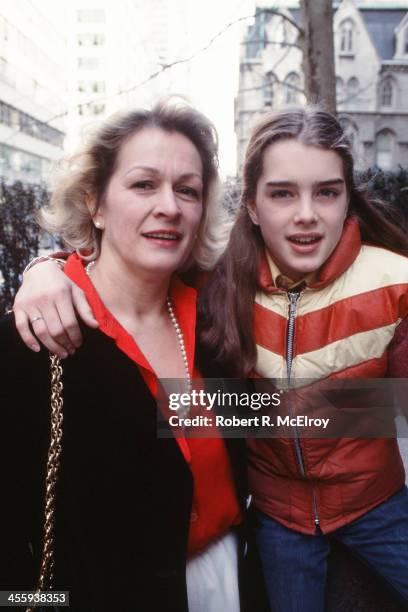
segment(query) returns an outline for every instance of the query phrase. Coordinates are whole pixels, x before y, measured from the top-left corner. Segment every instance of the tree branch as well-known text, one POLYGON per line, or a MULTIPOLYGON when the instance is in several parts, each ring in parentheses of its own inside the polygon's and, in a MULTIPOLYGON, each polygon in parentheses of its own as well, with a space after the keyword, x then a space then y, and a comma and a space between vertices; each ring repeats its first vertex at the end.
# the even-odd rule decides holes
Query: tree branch
POLYGON ((265 46, 272 45, 289 47, 293 47, 297 48, 301 50, 301 46, 299 44, 295 43, 291 43, 284 41, 270 41, 263 39, 253 39, 249 41, 244 41, 239 44, 242 45, 259 44, 261 43, 265 45, 265 46))
POLYGON ((277 9, 271 8, 265 8, 260 10, 260 12, 264 12, 266 14, 276 15, 281 17, 287 21, 289 23, 297 30, 301 37, 302 35, 303 37, 304 32, 302 28, 291 18, 288 15, 277 9))
MULTIPOLYGON (((211 47, 215 41, 236 24, 249 19, 253 19, 257 16, 252 14, 246 16, 240 17, 228 23, 212 37, 209 40, 205 45, 190 55, 168 63, 169 64, 162 64, 159 69, 152 73, 141 81, 126 89, 121 89, 108 96, 97 97, 73 106, 53 116, 43 123, 49 124, 68 115, 71 112, 77 110, 80 105, 85 106, 99 103, 103 103, 122 95, 130 93, 142 87, 165 72, 179 65, 187 63, 191 61, 211 47)), ((7 143, 21 131, 19 127, 2 142, 7 143)))

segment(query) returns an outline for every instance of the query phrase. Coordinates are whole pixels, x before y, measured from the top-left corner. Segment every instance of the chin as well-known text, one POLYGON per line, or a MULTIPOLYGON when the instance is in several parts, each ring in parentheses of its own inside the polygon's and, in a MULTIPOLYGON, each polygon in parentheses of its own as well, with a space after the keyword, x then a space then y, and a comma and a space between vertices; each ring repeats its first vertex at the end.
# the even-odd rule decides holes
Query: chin
POLYGON ((293 272, 286 275, 296 283, 301 280, 307 276, 312 274, 315 273, 318 268, 315 266, 311 266, 300 270, 298 269, 291 271, 293 272))
POLYGON ((151 260, 132 266, 136 273, 139 271, 143 274, 142 275, 147 273, 150 274, 157 275, 161 277, 166 276, 170 277, 175 271, 179 269, 180 265, 178 262, 168 261, 168 258, 167 261, 153 261, 151 260))
POLYGON ((168 265, 159 266, 161 265, 153 266, 151 267, 149 271, 156 274, 163 276, 168 275, 169 277, 179 270, 180 266, 179 264, 170 266, 168 265))

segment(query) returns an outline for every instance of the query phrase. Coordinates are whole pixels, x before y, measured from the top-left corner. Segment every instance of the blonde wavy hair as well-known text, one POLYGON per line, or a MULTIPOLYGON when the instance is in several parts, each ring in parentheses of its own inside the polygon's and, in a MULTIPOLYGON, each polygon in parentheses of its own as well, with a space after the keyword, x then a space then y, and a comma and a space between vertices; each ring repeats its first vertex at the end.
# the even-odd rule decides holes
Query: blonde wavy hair
POLYGON ((185 102, 166 100, 158 103, 150 110, 132 110, 116 114, 107 119, 91 136, 79 152, 59 164, 59 170, 55 177, 49 206, 40 212, 39 223, 48 231, 59 236, 67 246, 76 250, 83 259, 90 260, 98 257, 102 231, 94 226, 87 202, 95 202, 94 214, 102 201, 109 181, 114 171, 119 151, 125 142, 136 133, 145 128, 158 128, 168 132, 177 132, 188 138, 196 147, 201 157, 203 169, 203 214, 196 240, 187 268, 194 264, 203 269, 212 269, 220 253, 219 227, 222 216, 219 198, 220 190, 220 181, 218 167, 218 140, 215 127, 206 117, 185 102))

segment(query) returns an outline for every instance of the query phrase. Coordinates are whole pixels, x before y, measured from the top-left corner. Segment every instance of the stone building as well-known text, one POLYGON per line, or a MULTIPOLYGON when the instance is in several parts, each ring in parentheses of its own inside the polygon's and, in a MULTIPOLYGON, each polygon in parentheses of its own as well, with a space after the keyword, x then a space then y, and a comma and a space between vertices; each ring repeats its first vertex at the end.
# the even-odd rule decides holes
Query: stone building
MULTIPOLYGON (((376 165, 385 170, 408 165, 408 2, 356 0, 334 2, 334 32, 336 75, 337 109, 340 120, 349 134, 353 143, 358 169, 376 165)), ((269 9, 268 5, 258 3, 254 23, 248 27, 243 40, 240 64, 239 91, 236 99, 235 120, 238 148, 238 163, 241 168, 246 141, 254 119, 268 108, 280 108, 304 103, 301 49, 298 45, 298 32, 295 26, 269 9)), ((300 26, 300 11, 298 2, 287 1, 279 10, 300 26)))

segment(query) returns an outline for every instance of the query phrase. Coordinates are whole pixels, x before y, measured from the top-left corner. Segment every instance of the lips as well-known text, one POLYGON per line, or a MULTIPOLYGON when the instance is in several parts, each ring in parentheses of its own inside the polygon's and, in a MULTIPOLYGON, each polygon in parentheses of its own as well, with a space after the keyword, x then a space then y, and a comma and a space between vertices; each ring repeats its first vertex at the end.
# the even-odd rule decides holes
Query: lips
POLYGON ((298 245, 310 245, 315 244, 322 239, 322 235, 314 233, 315 234, 309 233, 311 234, 295 234, 288 237, 287 239, 291 242, 298 245))
POLYGON ((318 250, 321 242, 323 238, 323 235, 315 233, 299 233, 288 236, 287 239, 294 254, 301 256, 306 256, 315 254, 318 250))
POLYGON ((148 232, 142 232, 142 236, 148 239, 156 240, 173 241, 177 241, 181 240, 182 236, 180 232, 169 230, 155 230, 148 232))

